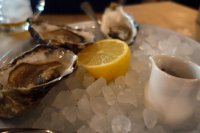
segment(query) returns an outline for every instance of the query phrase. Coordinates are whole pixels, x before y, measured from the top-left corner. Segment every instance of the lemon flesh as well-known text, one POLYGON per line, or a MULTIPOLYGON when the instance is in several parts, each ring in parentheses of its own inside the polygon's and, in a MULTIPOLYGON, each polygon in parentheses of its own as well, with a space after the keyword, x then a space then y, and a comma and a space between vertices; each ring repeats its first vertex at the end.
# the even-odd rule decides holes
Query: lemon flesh
POLYGON ((102 40, 95 43, 82 50, 78 55, 78 65, 80 65, 84 67, 88 72, 96 78, 102 77, 106 79, 108 81, 110 81, 121 75, 124 75, 128 70, 128 69, 130 62, 130 50, 128 46, 125 42, 115 39, 105 39, 107 40, 102 40))

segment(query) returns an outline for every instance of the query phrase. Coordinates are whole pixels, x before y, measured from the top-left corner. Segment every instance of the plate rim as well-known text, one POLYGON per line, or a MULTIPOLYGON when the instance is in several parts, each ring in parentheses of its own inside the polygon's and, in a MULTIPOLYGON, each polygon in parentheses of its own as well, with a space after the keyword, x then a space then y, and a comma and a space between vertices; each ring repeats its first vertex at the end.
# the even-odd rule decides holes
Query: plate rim
MULTIPOLYGON (((142 26, 140 27, 144 27, 146 26, 151 27, 160 31, 162 31, 170 33, 175 35, 180 38, 182 38, 192 43, 189 43, 189 45, 193 45, 194 47, 198 47, 200 50, 200 42, 199 42, 188 36, 182 34, 178 32, 174 31, 171 29, 161 27, 156 25, 150 24, 145 24, 139 23, 139 27, 142 26)), ((87 21, 81 21, 68 24, 68 26, 70 26, 76 28, 80 28, 85 26, 86 25, 90 25, 91 28, 94 28, 95 26, 94 22, 89 20, 87 21)))

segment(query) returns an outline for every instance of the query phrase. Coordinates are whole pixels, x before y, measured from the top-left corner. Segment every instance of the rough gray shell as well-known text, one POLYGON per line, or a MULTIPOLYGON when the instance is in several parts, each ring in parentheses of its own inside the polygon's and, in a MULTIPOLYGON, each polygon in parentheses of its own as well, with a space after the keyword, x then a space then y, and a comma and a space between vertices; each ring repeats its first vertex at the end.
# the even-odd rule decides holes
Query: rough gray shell
POLYGON ((56 47, 62 47, 66 49, 70 49, 72 51, 76 53, 83 48, 88 45, 94 42, 95 41, 95 37, 93 33, 91 32, 80 29, 74 29, 68 26, 64 26, 52 25, 45 22, 37 22, 31 23, 30 21, 29 31, 32 37, 39 43, 41 43, 45 45, 56 47))
POLYGON ((26 52, 12 61, 11 63, 0 68, 0 84, 1 82, 0 91, 0 117, 9 118, 18 115, 27 110, 40 101, 47 93, 50 89, 52 85, 61 80, 62 78, 67 76, 73 72, 76 66, 77 56, 72 52, 68 50, 61 48, 51 48, 45 47, 39 44, 38 46, 29 51, 26 52))
POLYGON ((106 9, 102 17, 101 28, 102 32, 106 35, 111 38, 116 38, 124 41, 128 43, 129 44, 133 43, 134 40, 137 34, 137 27, 132 16, 129 15, 124 11, 122 6, 115 3, 111 3, 111 5, 107 8, 106 9))

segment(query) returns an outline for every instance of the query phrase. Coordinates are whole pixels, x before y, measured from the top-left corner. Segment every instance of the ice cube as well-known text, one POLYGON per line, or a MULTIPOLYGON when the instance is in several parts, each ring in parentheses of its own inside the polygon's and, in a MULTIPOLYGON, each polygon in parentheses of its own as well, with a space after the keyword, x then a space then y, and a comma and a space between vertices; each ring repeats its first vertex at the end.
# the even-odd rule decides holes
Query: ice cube
POLYGON ((130 87, 138 86, 138 82, 139 84, 138 79, 139 79, 137 73, 133 71, 128 72, 125 76, 125 79, 124 79, 127 86, 130 87))
POLYGON ((109 133, 111 129, 109 128, 111 127, 109 123, 105 117, 101 117, 96 115, 95 116, 94 115, 89 123, 91 129, 92 129, 96 132, 103 133, 108 132, 109 133))
POLYGON ((197 100, 200 101, 200 89, 197 94, 197 100))
POLYGON ((151 129, 149 129, 149 132, 152 133, 166 133, 165 129, 164 128, 160 126, 157 126, 151 129))
POLYGON ((108 109, 107 113, 108 117, 113 118, 116 116, 123 115, 123 112, 117 103, 113 105, 108 109))
POLYGON ((131 57, 134 57, 132 58, 131 58, 131 62, 136 60, 137 59, 141 58, 139 57, 144 57, 145 56, 146 57, 146 55, 143 55, 145 54, 139 49, 137 49, 133 52, 131 57))
POLYGON ((113 117, 112 124, 112 129, 113 133, 129 133, 127 132, 131 131, 131 123, 130 119, 123 115, 119 115, 121 116, 118 116, 114 118, 113 117))
POLYGON ((85 74, 83 78, 83 86, 86 88, 90 85, 95 81, 94 77, 88 74, 85 74))
POLYGON ((149 109, 144 109, 143 112, 143 116, 144 122, 147 128, 150 129, 154 128, 157 123, 157 116, 155 112, 149 109))
POLYGON ((123 76, 118 76, 120 77, 116 78, 115 82, 114 82, 116 86, 117 86, 123 89, 124 88, 126 87, 125 81, 125 77, 123 76))
MULTIPOLYGON (((50 115, 51 117, 51 119, 50 124, 51 124, 50 128, 55 130, 62 131, 64 130, 65 126, 65 125, 67 122, 66 123, 65 118, 62 113, 58 112, 54 112, 50 115)), ((46 121, 46 123, 49 123, 49 121, 46 121)))
POLYGON ((158 43, 157 38, 155 35, 149 34, 145 39, 147 43, 153 47, 157 47, 158 43))
MULTIPOLYGON (((142 107, 144 106, 144 89, 145 87, 142 83, 138 86, 139 87, 134 89, 137 99, 137 104, 139 108, 139 106, 142 107)), ((145 84, 146 84, 146 83, 145 82, 145 84)))
POLYGON ((65 80, 66 85, 68 86, 69 90, 72 90, 78 88, 83 88, 82 82, 81 82, 79 78, 73 75, 74 76, 71 76, 65 80))
MULTIPOLYGON (((120 91, 126 88, 126 84, 123 88, 121 85, 116 84, 112 82, 112 84, 111 82, 108 86, 112 89, 116 96, 117 96, 120 91)), ((125 83, 124 82, 124 84, 125 84, 125 83)))
POLYGON ((80 66, 79 66, 77 70, 76 69, 76 73, 74 73, 74 77, 78 78, 79 81, 82 81, 84 77, 84 75, 86 75, 87 74, 86 69, 80 66))
MULTIPOLYGON (((143 63, 143 64, 147 63, 148 65, 149 61, 149 55, 146 55, 146 53, 138 49, 136 50, 132 53, 131 62, 134 63, 135 62, 137 65, 137 62, 134 61, 137 61, 139 61, 143 63)), ((136 70, 138 69, 139 70, 141 69, 136 67, 135 71, 136 70)))
POLYGON ((129 112, 128 116, 131 120, 132 121, 136 123, 141 122, 142 121, 144 125, 143 118, 143 114, 142 113, 143 109, 137 108, 133 109, 132 108, 129 112))
POLYGON ((80 78, 78 79, 82 80, 84 75, 87 73, 85 68, 81 66, 79 66, 76 71, 76 73, 74 73, 74 76, 80 78))
POLYGON ((123 114, 127 115, 130 111, 130 110, 135 109, 135 106, 129 103, 119 103, 121 102, 117 103, 123 113, 123 114))
POLYGON ((82 126, 78 129, 77 133, 94 133, 94 131, 87 126, 84 125, 82 126))
POLYGON ((90 104, 92 109, 94 113, 98 115, 103 116, 105 115, 109 107, 106 102, 104 98, 102 97, 94 97, 90 99, 90 104))
POLYGON ((119 102, 124 103, 128 103, 134 105, 136 108, 137 106, 137 99, 135 93, 133 89, 126 89, 124 90, 123 90, 118 94, 117 99, 119 102))
POLYGON ((140 48, 139 46, 140 50, 143 50, 141 51, 145 52, 146 55, 154 55, 156 51, 150 46, 152 45, 147 44, 149 43, 143 42, 141 46, 140 44, 140 48))
POLYGON ((135 60, 131 61, 131 68, 133 72, 132 71, 132 75, 133 77, 130 79, 131 75, 130 74, 128 78, 128 74, 127 77, 127 81, 129 78, 129 80, 131 84, 131 80, 132 78, 132 81, 136 80, 134 81, 146 82, 147 80, 148 78, 149 80, 150 70, 150 65, 151 67, 149 59, 147 56, 143 59, 147 61, 144 61, 140 59, 136 58, 135 60), (136 73, 135 78, 133 74, 134 74, 135 71, 137 74, 136 73))
POLYGON ((104 86, 102 90, 103 94, 103 95, 108 105, 112 105, 115 104, 116 100, 116 96, 113 91, 109 86, 105 86, 105 88, 104 86))
POLYGON ((72 105, 75 104, 75 101, 73 97, 70 93, 69 91, 65 90, 61 91, 60 91, 58 95, 56 97, 52 104, 52 106, 58 109, 62 109, 64 107, 68 105, 72 105))
POLYGON ((83 97, 78 101, 78 118, 83 121, 86 121, 90 119, 93 114, 90 106, 90 103, 87 96, 85 95, 81 96, 83 97))
MULTIPOLYGON (((144 121, 139 121, 137 122, 131 122, 131 129, 130 133, 147 133, 145 130, 145 126, 143 122, 144 121)), ((158 133, 159 133, 159 132, 158 131, 158 133)))
POLYGON ((89 96, 94 97, 92 96, 97 96, 101 94, 102 90, 103 87, 106 86, 106 80, 104 78, 100 78, 98 79, 89 86, 86 90, 89 95, 89 96))
POLYGON ((169 36, 169 38, 165 40, 162 40, 157 43, 159 43, 158 48, 165 54, 171 55, 175 55, 175 54, 177 50, 177 46, 181 43, 179 38, 175 36, 169 36))
POLYGON ((71 91, 72 95, 75 100, 80 100, 80 98, 84 95, 85 91, 86 90, 81 89, 77 89, 79 88, 75 89, 71 91))
POLYGON ((66 106, 62 111, 62 113, 65 117, 70 123, 74 123, 76 121, 78 108, 75 106, 66 106))
POLYGON ((55 110, 49 107, 46 107, 41 114, 34 122, 32 126, 34 128, 49 128, 50 126, 51 119, 50 115, 55 112, 55 110))

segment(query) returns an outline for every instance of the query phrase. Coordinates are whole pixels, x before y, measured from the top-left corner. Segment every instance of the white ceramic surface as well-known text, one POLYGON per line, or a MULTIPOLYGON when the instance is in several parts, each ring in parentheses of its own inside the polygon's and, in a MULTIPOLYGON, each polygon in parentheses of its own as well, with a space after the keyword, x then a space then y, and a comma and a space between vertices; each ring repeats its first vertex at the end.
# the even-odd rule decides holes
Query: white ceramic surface
MULTIPOLYGON (((200 45, 199 43, 187 37, 183 36, 171 31, 157 27, 149 25, 140 25, 140 29, 137 36, 136 40, 138 40, 138 38, 144 38, 140 40, 145 41, 145 37, 150 33, 154 33, 153 34, 156 38, 155 43, 157 43, 161 40, 165 40, 170 36, 175 36, 179 38, 182 41, 188 44, 194 51, 189 55, 187 55, 183 56, 188 58, 192 61, 200 65, 200 56, 199 58, 200 45)), ((32 127, 35 121, 39 119, 41 116, 44 108, 46 109, 52 103, 45 103, 44 105, 40 104, 35 108, 21 116, 13 119, 4 121, 0 120, 0 126, 1 128, 10 127, 32 127)), ((19 50, 14 49, 9 52, 6 52, 6 50, 2 50, 2 52, 0 52, 0 55, 6 55, 6 57, 15 57, 19 55, 21 53, 35 46, 32 45, 30 46, 25 45, 27 46, 22 46, 22 50, 20 47, 19 50)), ((66 82, 61 82, 61 84, 54 87, 50 93, 48 93, 44 100, 49 101, 53 100, 55 98, 59 91, 61 91, 67 87, 65 83, 66 82)), ((81 23, 77 23, 70 25, 76 28, 90 28, 90 29, 94 28, 94 24, 91 22, 79 22, 81 23)), ((65 129, 59 131, 64 132, 68 132, 71 130, 67 127, 71 124, 68 123, 64 123, 67 125, 65 129)), ((8 62, 11 60, 10 59, 2 57, 0 61, 0 65, 4 61, 8 62)), ((138 44, 133 44, 136 46, 136 50, 138 48, 137 45, 140 46, 141 42, 136 43, 138 44)), ((48 112, 47 112, 46 116, 51 116, 52 114, 48 112)), ((16 41, 12 40, 8 44, 12 44, 16 41)), ((14 46, 10 45, 9 45, 8 49, 10 49, 14 46)), ((50 121, 45 124, 49 127, 50 121)), ((1 44, 0 49, 1 49, 5 48, 1 44)), ((61 111, 64 107, 62 108, 55 111, 61 111)), ((6 39, 4 36, 0 35, 2 38, 6 39)), ((65 99, 62 100, 65 101, 65 99)))
POLYGON ((146 106, 157 112, 159 117, 162 122, 169 125, 178 126, 182 124, 192 116, 194 112, 196 105, 196 97, 197 93, 200 88, 200 66, 188 61, 184 61, 178 58, 170 56, 164 55, 158 55, 150 58, 152 64, 152 68, 150 77, 149 82, 146 88, 145 92, 146 106))

